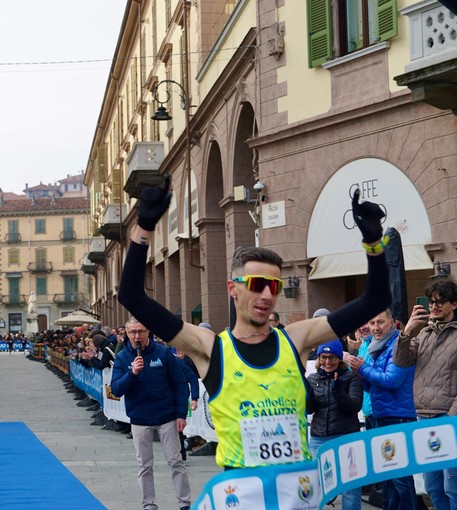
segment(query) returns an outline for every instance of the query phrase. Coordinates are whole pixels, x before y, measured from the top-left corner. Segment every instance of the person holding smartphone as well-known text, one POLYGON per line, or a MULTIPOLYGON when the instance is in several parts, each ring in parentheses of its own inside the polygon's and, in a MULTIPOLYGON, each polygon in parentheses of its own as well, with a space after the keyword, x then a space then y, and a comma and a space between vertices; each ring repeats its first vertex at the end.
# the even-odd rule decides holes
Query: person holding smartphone
MULTIPOLYGON (((412 313, 395 347, 393 360, 395 364, 401 367, 416 365, 413 390, 415 406, 419 419, 427 419, 449 415, 457 415, 457 350, 457 284, 450 279, 433 281, 423 292, 428 299, 428 310, 421 304, 416 304, 413 308, 412 313), (414 336, 418 328, 422 328, 418 335, 414 336)), ((425 488, 430 497, 435 508, 442 510, 457 510, 457 467, 438 471, 424 473, 425 488)))

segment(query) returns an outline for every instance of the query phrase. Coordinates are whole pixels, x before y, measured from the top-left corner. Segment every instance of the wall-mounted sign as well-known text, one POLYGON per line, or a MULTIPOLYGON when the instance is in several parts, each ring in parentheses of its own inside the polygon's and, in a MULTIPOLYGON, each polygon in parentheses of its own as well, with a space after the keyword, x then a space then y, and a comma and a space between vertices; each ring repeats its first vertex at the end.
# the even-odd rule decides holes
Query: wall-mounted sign
POLYGON ((262 227, 265 229, 277 227, 285 225, 285 205, 284 201, 275 202, 262 205, 262 227))

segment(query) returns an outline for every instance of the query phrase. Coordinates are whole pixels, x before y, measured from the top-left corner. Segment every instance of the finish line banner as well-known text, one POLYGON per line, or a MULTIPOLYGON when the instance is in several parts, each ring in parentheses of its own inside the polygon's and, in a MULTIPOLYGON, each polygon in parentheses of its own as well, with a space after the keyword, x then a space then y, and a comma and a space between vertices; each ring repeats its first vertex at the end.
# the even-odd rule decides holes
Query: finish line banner
POLYGON ((252 510, 313 510, 322 509, 328 501, 340 494, 354 488, 412 474, 444 469, 457 466, 457 417, 441 417, 385 427, 343 436, 325 443, 318 450, 319 463, 313 461, 253 468, 229 470, 220 473, 207 482, 200 496, 192 506, 192 510, 252 510))

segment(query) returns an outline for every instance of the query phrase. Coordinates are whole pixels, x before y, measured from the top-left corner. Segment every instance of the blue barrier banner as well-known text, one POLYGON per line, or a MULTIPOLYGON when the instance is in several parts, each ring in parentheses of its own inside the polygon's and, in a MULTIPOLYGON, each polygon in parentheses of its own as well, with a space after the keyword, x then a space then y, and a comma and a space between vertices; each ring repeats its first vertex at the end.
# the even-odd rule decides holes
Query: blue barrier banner
POLYGON ((222 472, 208 481, 198 499, 192 506, 192 510, 221 510, 234 509, 241 510, 254 508, 258 510, 321 510, 329 500, 351 489, 398 477, 457 466, 457 417, 441 417, 385 427, 342 436, 324 443, 318 450, 318 461, 302 462, 264 467, 229 470, 222 472))
MULTIPOLYGON (((21 342, 15 341, 13 345, 13 350, 23 352, 23 346, 21 342)), ((5 352, 9 351, 8 343, 2 340, 0 342, 0 351, 5 352)), ((30 350, 31 349, 31 345, 27 341, 25 348, 26 350, 30 350)))
POLYGON ((96 400, 101 406, 103 405, 102 382, 102 371, 91 367, 87 367, 73 359, 69 359, 69 363, 70 375, 74 383, 77 387, 96 400))

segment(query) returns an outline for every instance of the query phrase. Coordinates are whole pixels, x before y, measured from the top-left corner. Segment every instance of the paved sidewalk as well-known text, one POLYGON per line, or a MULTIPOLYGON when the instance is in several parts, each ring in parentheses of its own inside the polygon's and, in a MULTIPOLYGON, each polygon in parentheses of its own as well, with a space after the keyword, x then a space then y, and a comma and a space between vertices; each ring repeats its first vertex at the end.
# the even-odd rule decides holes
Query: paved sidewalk
MULTIPOLYGON (((92 412, 87 412, 85 407, 78 407, 73 395, 67 392, 62 381, 41 362, 31 361, 21 353, 0 353, 0 422, 23 421, 69 470, 110 510, 141 510, 140 496, 136 480, 137 466, 132 440, 119 432, 103 430, 98 426, 90 426, 92 412)), ((160 509, 177 510, 178 506, 171 481, 171 472, 163 456, 160 443, 154 443, 155 451, 155 470, 157 501, 160 509)), ((215 464, 213 456, 188 456, 187 465, 193 495, 195 499, 206 481, 221 470, 215 464)), ((332 508, 341 509, 340 497, 332 508)), ((362 509, 373 509, 370 505, 362 503, 362 509)))
MULTIPOLYGON (((137 464, 132 440, 119 432, 104 430, 99 426, 91 426, 93 412, 89 412, 83 407, 78 407, 73 395, 67 392, 60 378, 47 369, 44 363, 29 360, 23 353, 0 353, 0 422, 23 421, 53 453, 109 510, 142 510, 137 480, 137 464)), ((171 480, 171 472, 163 456, 160 443, 154 443, 155 451, 155 470, 157 502, 161 509, 177 510, 178 506, 171 480)), ((207 480, 221 470, 216 466, 213 456, 188 456, 187 464, 193 496, 196 497, 207 480)))

